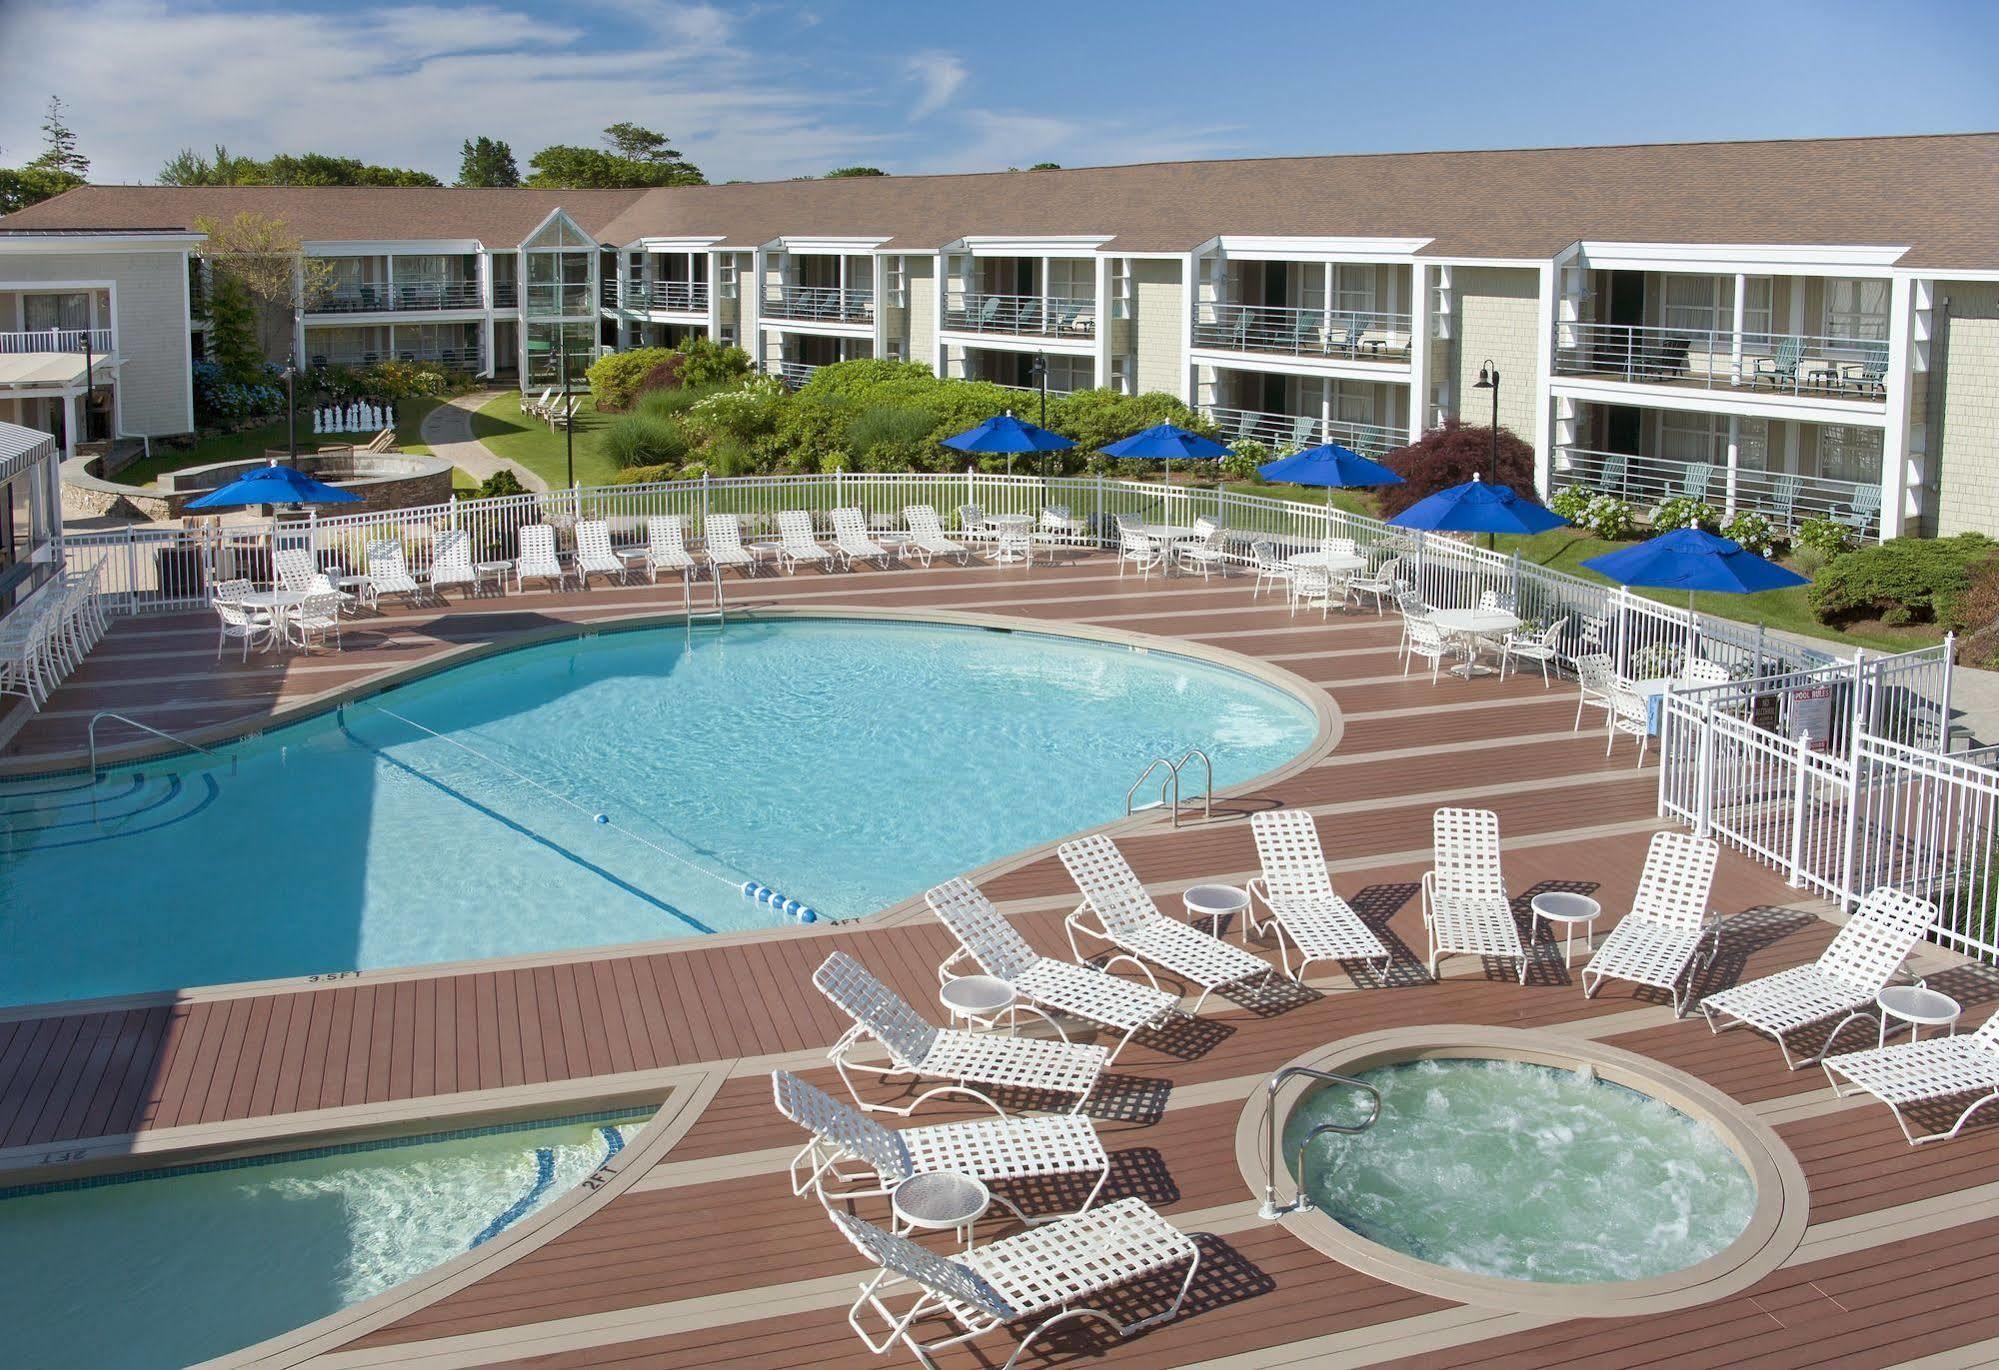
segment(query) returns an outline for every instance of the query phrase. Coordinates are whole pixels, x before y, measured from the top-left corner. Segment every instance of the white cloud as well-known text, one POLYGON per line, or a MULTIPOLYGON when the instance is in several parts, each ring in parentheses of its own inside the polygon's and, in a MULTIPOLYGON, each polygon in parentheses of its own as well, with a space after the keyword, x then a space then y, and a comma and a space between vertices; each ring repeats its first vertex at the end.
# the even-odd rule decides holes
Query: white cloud
POLYGON ((952 54, 943 52, 923 52, 908 58, 904 64, 905 73, 916 82, 919 94, 917 102, 910 112, 910 119, 920 119, 935 113, 948 104, 971 74, 962 60, 952 54))

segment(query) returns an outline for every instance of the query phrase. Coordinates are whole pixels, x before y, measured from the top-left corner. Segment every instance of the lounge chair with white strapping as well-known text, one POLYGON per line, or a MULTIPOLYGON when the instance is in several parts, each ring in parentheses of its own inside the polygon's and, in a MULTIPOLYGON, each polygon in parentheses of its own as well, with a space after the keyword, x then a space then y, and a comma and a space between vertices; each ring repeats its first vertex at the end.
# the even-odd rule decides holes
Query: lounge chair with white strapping
POLYGON ((1594 997, 1605 979, 1617 979, 1670 992, 1676 1017, 1684 1016, 1690 1004, 1692 989, 1690 971, 1704 941, 1708 943, 1707 960, 1711 962, 1719 946, 1720 922, 1711 913, 1708 902, 1719 852, 1716 841, 1675 831, 1661 831, 1653 835, 1630 912, 1615 926, 1580 974, 1586 997, 1594 997))
POLYGON ((1243 938, 1273 927, 1286 974, 1302 982, 1308 966, 1318 960, 1375 962, 1377 972, 1385 974, 1393 959, 1390 951, 1333 887, 1313 817, 1302 810, 1286 809, 1252 813, 1251 826, 1262 872, 1247 885, 1252 900, 1243 923, 1243 938), (1289 962, 1289 950, 1295 945, 1302 958, 1295 972, 1289 962), (1259 921, 1254 911, 1259 900, 1271 917, 1259 921))
POLYGON ((852 569, 857 561, 872 561, 886 569, 891 555, 888 549, 870 537, 864 512, 858 506, 832 509, 830 516, 835 538, 835 555, 848 569, 852 569))
POLYGON ((273 559, 273 570, 277 587, 283 591, 299 594, 308 593, 316 569, 312 552, 302 547, 278 549, 273 559))
POLYGON ((802 510, 787 510, 778 512, 776 519, 780 540, 777 552, 780 569, 793 574, 799 565, 811 563, 830 568, 833 558, 817 540, 812 526, 810 513, 802 510))
POLYGON ((422 588, 410 573, 402 542, 396 537, 369 543, 366 549, 367 592, 372 603, 385 594, 401 594, 412 604, 422 593, 422 588))
POLYGON ((1700 687, 1729 683, 1732 675, 1725 664, 1693 656, 1684 664, 1679 681, 1691 687, 1700 687))
POLYGON ((1889 1107, 1911 1145, 1955 1137, 1973 1114, 1999 1098, 1999 1014, 1995 1014, 1974 1033, 1933 1038, 1826 1057, 1822 1063, 1837 1096, 1864 1090, 1889 1107), (1949 1099, 1969 1099, 1949 1130, 1915 1134, 1903 1108, 1949 1099))
POLYGON ((1502 874, 1498 817, 1490 810, 1447 808, 1436 809, 1433 819, 1433 868, 1423 874, 1421 882, 1422 912, 1429 938, 1428 968, 1434 980, 1438 961, 1442 955, 1461 954, 1518 961, 1520 982, 1525 984, 1528 962, 1502 874))
POLYGON ((863 1285, 848 1314, 849 1324, 873 1353, 883 1356, 900 1341, 928 1368, 934 1355, 1002 1329, 1021 1328, 1015 1349, 995 1370, 1013 1370, 1031 1345, 1057 1326, 1080 1318, 1100 1323, 1121 1338, 1177 1317, 1198 1270, 1201 1252, 1195 1242, 1139 1198, 1125 1198, 1076 1216, 1059 1219, 956 1256, 941 1255, 851 1214, 831 1210, 830 1217, 854 1246, 880 1269, 863 1285), (1128 1322, 1094 1302, 1115 1289, 1171 1270, 1183 1261, 1188 1268, 1169 1306, 1128 1322), (867 1309, 885 1324, 879 1335, 872 1335, 860 1319, 867 1309), (900 1313, 887 1306, 884 1296, 916 1295, 900 1313), (923 1326, 933 1329, 930 1341, 917 1339, 923 1326))
POLYGON ((460 529, 440 531, 433 548, 432 564, 424 576, 433 597, 441 597, 441 591, 448 586, 476 586, 477 582, 472 560, 469 531, 460 529))
POLYGON ((905 547, 927 567, 935 556, 956 557, 969 564, 970 550, 964 543, 955 541, 946 535, 936 510, 931 505, 909 505, 902 511, 910 537, 905 547))
MULTIPOLYGON (((898 1185, 917 1174, 947 1171, 971 1176, 983 1182, 1038 1181, 1060 1176, 1096 1176, 1096 1182, 1072 1212, 1088 1211, 1108 1177, 1110 1162, 1091 1119, 1072 1114, 1012 1119, 1002 1112, 991 1118, 899 1130, 889 1129, 792 1074, 781 1070, 771 1072, 777 1110, 813 1136, 789 1163, 793 1194, 815 1193, 829 1206, 859 1198, 889 1196, 898 1185)), ((1037 1221, 1005 1194, 995 1189, 991 1194, 1024 1222, 1037 1221)))
POLYGON ((557 555, 554 528, 547 524, 529 524, 520 528, 518 535, 519 556, 515 565, 517 591, 523 588, 526 579, 541 579, 553 589, 562 589, 570 574, 557 555))
POLYGON ((555 387, 547 387, 538 399, 531 400, 523 398, 521 406, 524 412, 533 417, 540 417, 546 412, 556 393, 555 387))
POLYGON ((1935 907, 1922 899, 1884 885, 1867 896, 1816 961, 1731 987, 1702 999, 1701 1010, 1713 1032, 1733 1024, 1717 1023, 1717 1014, 1775 1037, 1789 1069, 1817 1062, 1850 1022, 1876 1016, 1875 997, 1899 970, 1938 915, 1935 907), (1794 1061, 1786 1035, 1836 1016, 1842 1015, 1817 1056, 1794 1061))
POLYGON ((1080 1112, 1102 1071, 1109 1053, 1101 1046, 938 1028, 924 1020, 909 1004, 844 951, 835 951, 814 971, 813 984, 854 1022, 827 1053, 858 1107, 868 1111, 884 1111, 906 1116, 932 1095, 942 1092, 978 1094, 967 1083, 1077 1097, 1071 1112, 1080 1112), (853 1073, 939 1078, 960 1083, 926 1090, 906 1107, 866 1103, 860 1094, 853 1073), (871 1037, 888 1053, 888 1065, 857 1062, 850 1058, 855 1047, 871 1037))
POLYGON ((760 563, 763 548, 743 543, 740 516, 730 513, 713 513, 704 519, 704 554, 711 568, 718 571, 726 567, 737 567, 752 575, 760 563))
POLYGON ((679 515, 653 515, 646 519, 647 543, 645 563, 650 581, 656 583, 660 572, 682 573, 694 570, 695 562, 685 545, 685 519, 679 515))
POLYGON ((1177 997, 1160 989, 1150 971, 1134 957, 1119 955, 1101 969, 1039 955, 975 885, 955 877, 926 892, 927 906, 955 935, 960 948, 939 965, 939 980, 946 983, 964 973, 953 969, 967 959, 981 972, 1008 983, 1021 999, 1044 1013, 1058 1013, 1095 1023, 1122 1035, 1107 1059, 1113 1062, 1137 1031, 1166 1022, 1177 1008, 1177 997), (1108 973, 1118 961, 1127 961, 1149 982, 1145 986, 1108 973))
POLYGON ((601 575, 614 584, 623 581, 627 574, 626 563, 612 550, 608 523, 603 519, 579 520, 574 529, 576 545, 576 570, 581 584, 587 588, 590 576, 601 575))
POLYGON ((1142 961, 1151 962, 1188 985, 1199 985, 1201 992, 1190 1012, 1198 1013, 1206 998, 1217 990, 1257 979, 1267 981, 1275 969, 1255 956, 1208 933, 1163 914, 1114 843, 1099 833, 1063 843, 1057 853, 1085 901, 1065 919, 1065 930, 1077 962, 1086 960, 1077 939, 1079 934, 1103 941, 1142 961), (1095 918, 1095 928, 1085 918, 1095 918))

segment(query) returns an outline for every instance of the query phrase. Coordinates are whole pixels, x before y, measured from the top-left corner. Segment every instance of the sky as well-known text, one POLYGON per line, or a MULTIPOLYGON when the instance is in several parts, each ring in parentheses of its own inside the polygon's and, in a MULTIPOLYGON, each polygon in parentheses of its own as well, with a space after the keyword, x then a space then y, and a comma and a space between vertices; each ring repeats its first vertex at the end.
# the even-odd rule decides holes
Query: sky
POLYGON ((1194 158, 1999 129, 1999 3, 1815 1, 1808 5, 1573 3, 1186 3, 1181 0, 1010 0, 1003 5, 804 0, 741 4, 574 0, 563 3, 284 4, 261 0, 0 0, 0 165, 17 165, 38 153, 47 96, 61 95, 97 181, 146 182, 183 146, 255 155, 316 150, 455 177, 461 140, 480 134, 509 141, 521 163, 550 142, 595 144, 604 125, 627 119, 662 131, 714 181, 778 179, 862 163, 900 174, 1194 158))

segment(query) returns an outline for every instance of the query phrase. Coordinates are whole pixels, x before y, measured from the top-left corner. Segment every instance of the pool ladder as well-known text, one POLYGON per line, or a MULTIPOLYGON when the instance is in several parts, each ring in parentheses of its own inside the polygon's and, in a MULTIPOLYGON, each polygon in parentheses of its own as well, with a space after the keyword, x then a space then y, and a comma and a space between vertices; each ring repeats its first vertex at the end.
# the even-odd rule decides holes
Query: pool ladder
MULTIPOLYGON (((114 720, 186 749, 214 759, 223 759, 218 753, 180 736, 162 730, 111 710, 101 710, 92 717, 87 728, 90 771, 90 798, 92 823, 98 822, 97 795, 96 785, 100 773, 96 736, 97 725, 105 719, 114 720)), ((233 776, 236 771, 236 758, 234 752, 227 755, 233 776)))
POLYGON ((1264 1129, 1269 1138, 1264 1199, 1257 1216, 1267 1221, 1275 1220, 1287 1214, 1311 1207, 1305 1170, 1305 1156, 1311 1142, 1323 1134, 1360 1134, 1372 1127, 1380 1115, 1381 1097, 1377 1089, 1364 1081, 1309 1067, 1289 1066, 1274 1073, 1266 1083, 1264 1129), (1275 1104, 1278 1093, 1287 1082, 1297 1077, 1306 1077, 1330 1084, 1359 1089, 1369 1096, 1373 1106, 1367 1118, 1355 1125, 1327 1121, 1315 1125, 1300 1142, 1297 1152, 1297 1195, 1284 1205, 1277 1204, 1275 1180, 1280 1162, 1281 1129, 1276 1126, 1275 1104))
POLYGON ((682 569, 684 599, 683 614, 685 635, 690 642, 695 617, 713 617, 719 628, 726 629, 726 611, 721 566, 711 563, 709 568, 712 594, 711 604, 705 610, 696 610, 693 605, 694 585, 698 572, 692 567, 682 569))
POLYGON ((1128 790, 1126 798, 1126 816, 1131 817, 1135 811, 1135 796, 1153 775, 1163 769, 1166 773, 1161 781, 1159 799, 1148 807, 1170 807, 1171 826, 1179 827, 1182 802, 1181 783, 1182 771, 1197 758, 1204 768, 1204 781, 1200 795, 1204 820, 1212 817, 1213 768, 1209 755, 1199 748, 1187 750, 1177 761, 1155 756, 1128 790))

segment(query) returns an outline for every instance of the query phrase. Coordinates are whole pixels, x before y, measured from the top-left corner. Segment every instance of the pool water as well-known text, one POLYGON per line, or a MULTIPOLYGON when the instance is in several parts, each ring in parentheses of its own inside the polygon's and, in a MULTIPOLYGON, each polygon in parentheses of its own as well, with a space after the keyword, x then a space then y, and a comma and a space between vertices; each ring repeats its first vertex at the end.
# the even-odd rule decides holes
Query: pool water
POLYGON ((1126 789, 1153 756, 1206 748, 1218 788, 1250 779, 1296 756, 1316 734, 1314 713, 1288 691, 1187 657, 1031 633, 849 621, 791 622, 617 632, 528 648, 457 668, 234 747, 236 768, 198 758, 109 771, 93 792, 64 777, 0 787, 0 1003, 12 1004, 518 954, 774 926, 784 915, 741 896, 741 882, 756 881, 835 919, 867 914, 985 862, 1121 815, 1126 789))
MULTIPOLYGON (((1716 1132, 1662 1102, 1579 1071, 1508 1061, 1446 1059, 1385 1066, 1358 1076, 1382 1092, 1381 1119, 1364 1134, 1321 1136, 1307 1153, 1307 1190, 1316 1207, 1361 1236, 1418 1259, 1476 1274, 1563 1284, 1635 1280, 1682 1270, 1725 1248, 1745 1230, 1755 1205, 1755 1185, 1736 1155, 1716 1132)), ((1286 1122, 1284 1152, 1294 1165, 1298 1140, 1318 1121, 1357 1121, 1367 1110, 1361 1091, 1329 1086, 1304 1097, 1286 1122)))
POLYGON ((89 1187, 0 1196, 0 1314, 10 1366, 146 1369, 187 1365, 273 1337, 390 1289, 491 1239, 575 1186, 638 1135, 636 1121, 578 1122, 239 1163, 214 1168, 127 1177, 89 1187))

